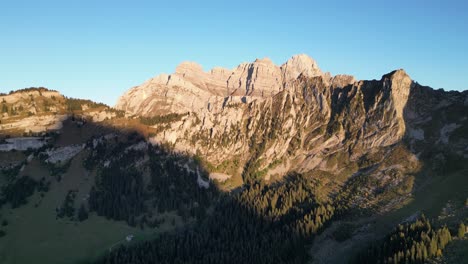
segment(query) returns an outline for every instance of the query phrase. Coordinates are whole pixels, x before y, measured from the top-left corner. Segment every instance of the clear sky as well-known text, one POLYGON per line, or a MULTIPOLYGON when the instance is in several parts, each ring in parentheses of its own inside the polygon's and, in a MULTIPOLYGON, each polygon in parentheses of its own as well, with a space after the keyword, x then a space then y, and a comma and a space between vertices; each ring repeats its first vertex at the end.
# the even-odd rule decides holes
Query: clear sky
POLYGON ((377 0, 369 1, 253 1, 200 1, 116 1, 80 0, 42 1, 2 0, 0 4, 0 92, 34 86, 42 86, 58 90, 67 96, 87 98, 113 105, 125 90, 163 72, 171 73, 180 62, 187 60, 197 61, 207 70, 214 66, 233 67, 244 61, 252 61, 256 58, 270 57, 276 64, 281 64, 294 54, 305 53, 314 58, 322 69, 333 74, 345 73, 354 75, 359 79, 378 79, 384 74, 398 68, 404 68, 412 78, 422 84, 449 90, 463 90, 468 88, 468 1, 427 1, 398 0, 386 1, 377 0))

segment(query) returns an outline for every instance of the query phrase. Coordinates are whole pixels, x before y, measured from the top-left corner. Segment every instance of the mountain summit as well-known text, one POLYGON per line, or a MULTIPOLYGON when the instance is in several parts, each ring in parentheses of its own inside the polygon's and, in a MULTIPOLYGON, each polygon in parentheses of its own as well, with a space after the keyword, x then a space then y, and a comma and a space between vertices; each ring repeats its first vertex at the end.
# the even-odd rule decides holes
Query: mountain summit
POLYGON ((287 87, 301 75, 306 77, 329 76, 324 74, 313 59, 303 54, 294 56, 281 66, 277 66, 269 58, 258 59, 250 63, 243 63, 231 70, 219 67, 214 68, 207 72, 198 64, 194 62, 182 62, 171 75, 163 74, 151 79, 139 86, 132 88, 121 97, 117 103, 116 108, 126 111, 131 114, 150 115, 156 113, 199 111, 204 108, 208 108, 215 104, 223 103, 225 97, 229 97, 230 101, 245 103, 254 99, 261 100, 274 95, 287 87))
MULTIPOLYGON (((177 150, 192 153, 203 153, 204 158, 215 166, 228 162, 241 164, 234 170, 218 169, 214 172, 241 177, 245 180, 276 177, 290 171, 305 173, 318 170, 335 175, 339 178, 346 179, 358 171, 358 167, 345 169, 334 162, 338 153, 342 164, 352 164, 373 154, 376 149, 380 149, 390 155, 394 147, 406 139, 415 144, 414 149, 421 146, 415 142, 422 140, 428 121, 442 96, 448 105, 462 105, 466 94, 451 95, 438 92, 413 82, 408 74, 402 69, 383 75, 380 80, 360 81, 349 75, 332 75, 323 72, 312 58, 303 54, 294 56, 280 66, 276 65, 268 58, 258 59, 250 63, 243 63, 232 70, 217 67, 205 73, 199 64, 192 62, 182 62, 171 75, 160 75, 126 92, 117 103, 117 108, 126 112, 127 116, 146 116, 150 121, 153 116, 171 116, 175 121, 162 124, 150 123, 157 131, 151 139, 155 142, 165 142, 174 146, 177 150)), ((459 143, 452 146, 462 152, 463 144, 459 143)), ((407 151, 408 161, 417 160, 407 151)), ((434 138, 433 143, 447 142, 434 138)))

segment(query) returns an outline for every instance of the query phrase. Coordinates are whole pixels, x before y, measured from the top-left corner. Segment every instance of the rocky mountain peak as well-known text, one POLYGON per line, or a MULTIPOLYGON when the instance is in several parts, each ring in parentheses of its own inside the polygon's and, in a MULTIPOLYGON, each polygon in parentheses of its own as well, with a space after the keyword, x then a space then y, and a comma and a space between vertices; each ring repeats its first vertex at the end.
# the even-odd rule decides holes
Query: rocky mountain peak
POLYGON ((294 56, 281 66, 283 74, 283 78, 286 80, 296 79, 300 74, 302 74, 308 77, 312 77, 319 76, 323 74, 321 70, 318 66, 317 62, 307 55, 305 54, 300 54, 294 56))
POLYGON ((413 82, 410 77, 403 69, 399 69, 392 72, 384 76, 384 82, 386 85, 385 79, 388 79, 390 81, 392 98, 394 103, 396 112, 396 116, 400 124, 398 134, 403 136, 405 129, 405 125, 403 116, 413 82))
POLYGON ((382 77, 382 81, 389 82, 389 87, 390 85, 392 95, 395 101, 404 105, 408 99, 411 87, 413 82, 411 78, 406 72, 406 71, 402 69, 398 69, 387 74, 382 77))
POLYGON ((176 67, 175 73, 178 74, 183 75, 187 73, 192 73, 194 72, 199 73, 203 73, 203 69, 201 65, 195 62, 194 62, 187 61, 183 62, 176 67))
MULTIPOLYGON (((303 82, 310 78, 321 77, 324 86, 332 88, 342 88, 357 82, 353 76, 347 75, 339 75, 333 76, 322 71, 315 60, 304 54, 293 56, 282 65, 276 65, 268 58, 257 59, 253 62, 242 63, 232 69, 217 67, 204 72, 202 65, 195 62, 182 62, 175 70, 173 74, 155 77, 139 86, 132 88, 119 99, 116 108, 123 110, 130 114, 134 114, 150 116, 157 114, 180 113, 193 112, 197 113, 217 111, 221 110, 226 103, 233 104, 244 104, 256 100, 260 102, 274 96, 284 90, 290 90, 293 94, 298 83, 303 82)), ((386 83, 386 92, 391 94, 396 104, 398 115, 400 117, 407 100, 412 81, 404 70, 398 70, 383 76, 382 81, 386 83)))
POLYGON ((394 80, 392 79, 399 79, 410 78, 410 77, 406 72, 404 69, 398 69, 384 75, 383 75, 382 79, 387 78, 394 80))
POLYGON ((156 113, 167 112, 179 112, 198 111, 202 109, 212 109, 213 101, 222 102, 224 97, 229 97, 232 102, 248 102, 254 100, 263 100, 270 97, 287 88, 301 75, 306 78, 324 76, 327 80, 332 78, 328 75, 324 75, 314 60, 305 54, 294 56, 281 66, 275 65, 269 58, 257 59, 253 62, 247 63, 242 63, 235 68, 231 70, 225 68, 217 67, 205 72, 200 64, 188 61, 180 63, 173 74, 157 76, 139 86, 133 88, 123 95, 119 100, 116 107, 126 111, 130 114, 152 115, 156 113))

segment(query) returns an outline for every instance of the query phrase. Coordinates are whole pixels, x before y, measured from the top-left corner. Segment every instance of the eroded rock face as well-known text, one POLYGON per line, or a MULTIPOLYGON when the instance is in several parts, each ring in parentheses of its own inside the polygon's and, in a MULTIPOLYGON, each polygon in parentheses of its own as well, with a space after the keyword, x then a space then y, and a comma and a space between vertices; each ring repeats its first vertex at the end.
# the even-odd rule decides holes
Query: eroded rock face
MULTIPOLYGON (((345 149, 353 149, 347 160, 356 160, 373 148, 389 146, 401 140, 405 132, 405 124, 403 118, 403 109, 407 100, 412 83, 408 75, 402 71, 397 71, 384 76, 380 81, 364 81, 356 82, 353 76, 340 75, 333 77, 322 73, 311 59, 300 56, 293 58, 280 67, 276 67, 268 60, 258 60, 251 64, 241 64, 231 77, 246 84, 235 88, 246 92, 253 99, 249 102, 238 104, 232 103, 237 96, 232 93, 227 97, 216 96, 209 92, 208 85, 200 80, 211 74, 203 72, 199 66, 189 63, 180 65, 171 79, 177 79, 185 88, 166 87, 164 89, 181 91, 188 89, 209 95, 205 97, 206 108, 195 110, 192 106, 194 101, 199 102, 199 107, 203 105, 201 98, 187 98, 184 104, 184 98, 173 95, 165 101, 157 96, 150 99, 158 102, 156 109, 146 109, 153 112, 173 110, 164 107, 164 102, 171 100, 178 103, 178 108, 191 106, 184 111, 191 112, 180 121, 173 123, 153 138, 153 142, 169 142, 181 151, 200 152, 209 160, 216 164, 226 160, 239 158, 247 162, 261 161, 258 166, 263 169, 280 160, 283 164, 283 171, 295 170, 306 171, 319 168, 323 170, 340 170, 327 164, 329 156, 345 149), (248 77, 244 74, 250 66, 257 73, 248 77), (276 90, 278 91, 267 97, 258 92, 276 90), (266 74, 275 75, 280 74, 278 79, 265 78, 266 74), (292 78, 286 82, 281 82, 286 78, 292 78), (306 75, 317 75, 312 78, 306 75)), ((132 92, 136 94, 152 88, 146 85, 139 88, 133 88, 132 92)))
MULTIPOLYGON (((268 59, 257 60, 251 63, 243 63, 233 70, 217 68, 205 73, 199 64, 183 62, 172 75, 161 75, 129 91, 119 100, 118 107, 129 114, 146 115, 177 113, 189 113, 179 120, 165 125, 151 140, 155 143, 168 142, 178 150, 201 155, 215 166, 228 162, 235 164, 237 169, 218 168, 214 172, 230 175, 241 174, 245 177, 250 173, 266 179, 283 175, 290 171, 306 173, 313 171, 337 175, 328 179, 346 179, 364 167, 383 162, 374 157, 384 157, 391 154, 395 146, 401 146, 405 137, 409 138, 409 147, 422 151, 421 138, 434 144, 444 143, 456 148, 461 154, 465 154, 466 139, 462 138, 452 146, 450 133, 457 134, 454 129, 449 131, 442 126, 448 122, 457 124, 456 130, 467 123, 466 119, 441 121, 432 138, 428 121, 436 111, 453 108, 466 108, 465 101, 466 95, 458 93, 451 94, 427 89, 412 81, 404 70, 397 70, 382 76, 381 80, 357 81, 353 76, 345 75, 332 76, 322 72, 315 61, 304 55, 297 55, 280 66, 276 66, 268 59)), ((417 166, 417 160, 413 165, 396 168, 402 176, 412 170, 408 168, 417 166)), ((407 159, 415 157, 405 149, 402 153, 407 159)))
POLYGON ((283 75, 283 80, 289 81, 297 79, 301 74, 308 77, 320 76, 323 74, 318 65, 314 60, 305 54, 295 55, 284 64, 280 67, 283 75))
POLYGON ((0 126, 0 131, 7 132, 13 130, 17 130, 27 132, 32 132, 36 133, 51 130, 59 130, 62 126, 63 121, 67 119, 69 115, 44 115, 42 116, 33 116, 24 118, 13 122, 2 124, 0 126))
POLYGON ((183 62, 176 68, 175 73, 168 75, 162 74, 150 80, 139 86, 132 88, 119 99, 116 108, 123 110, 130 114, 151 115, 168 113, 201 112, 207 110, 220 109, 226 101, 226 97, 231 103, 246 103, 255 100, 262 100, 273 96, 284 89, 300 75, 308 77, 322 76, 323 74, 314 60, 306 55, 298 55, 293 57, 281 66, 277 66, 269 58, 258 59, 251 63, 243 63, 232 70, 217 67, 205 73, 200 65, 194 62, 183 62))

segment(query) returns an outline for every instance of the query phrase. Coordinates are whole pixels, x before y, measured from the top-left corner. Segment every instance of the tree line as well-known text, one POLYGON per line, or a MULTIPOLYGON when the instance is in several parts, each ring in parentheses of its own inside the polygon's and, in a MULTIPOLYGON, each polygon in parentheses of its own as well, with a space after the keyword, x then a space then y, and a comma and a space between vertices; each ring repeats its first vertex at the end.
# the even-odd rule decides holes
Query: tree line
POLYGON ((185 113, 181 114, 177 113, 169 113, 171 114, 153 116, 151 117, 140 117, 140 122, 143 124, 150 126, 163 123, 169 123, 181 120, 183 117, 188 115, 190 113, 185 113))
POLYGON ((442 253, 447 244, 452 241, 452 236, 447 226, 443 226, 436 228, 433 227, 428 219, 423 216, 413 223, 401 224, 379 244, 372 246, 357 256, 356 263, 424 263, 430 258, 442 256, 442 253))

